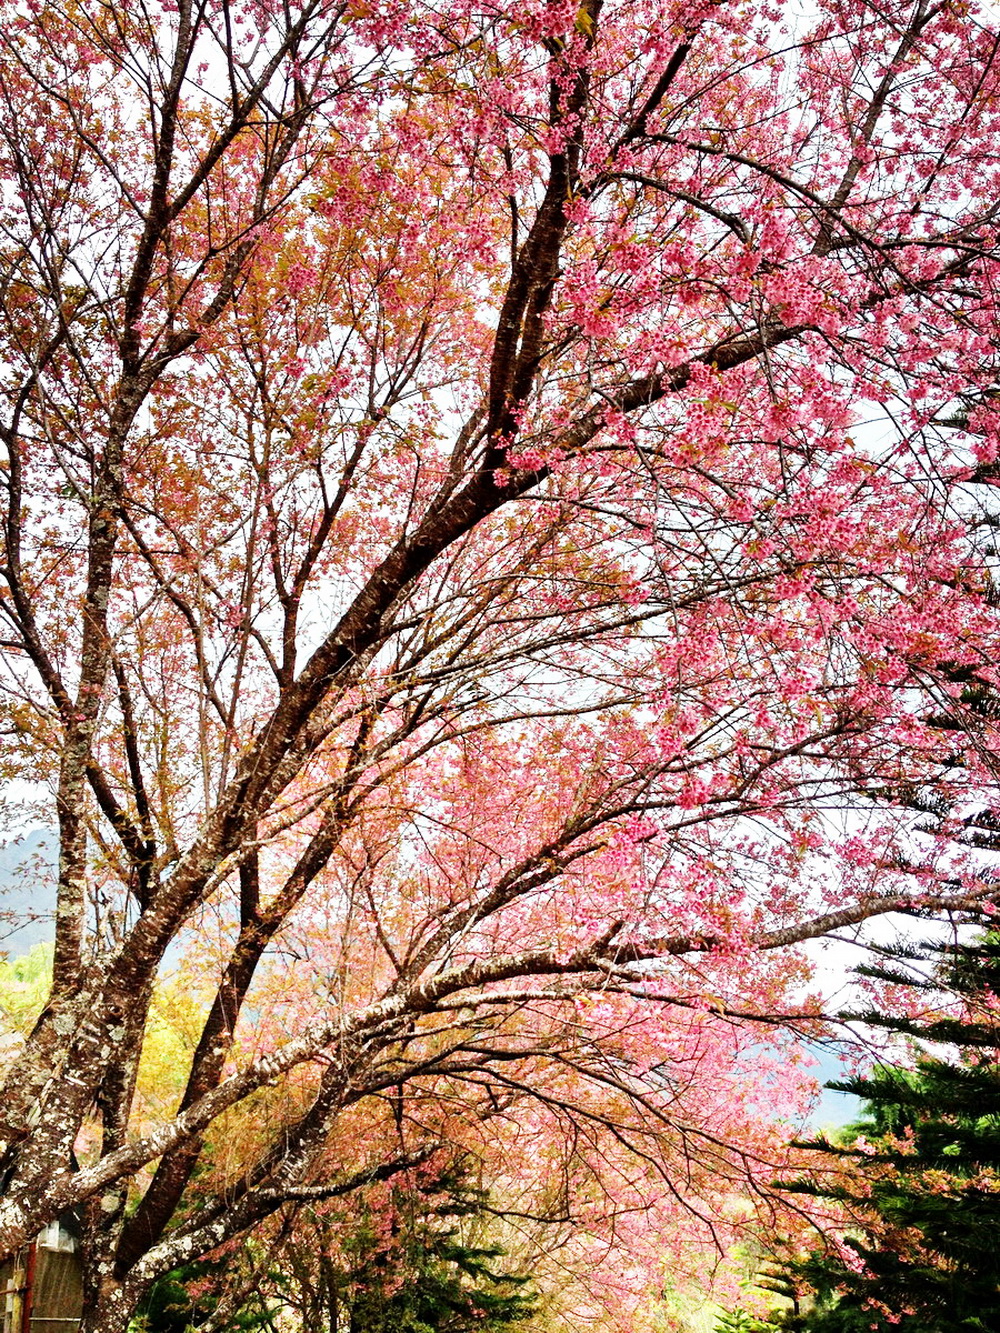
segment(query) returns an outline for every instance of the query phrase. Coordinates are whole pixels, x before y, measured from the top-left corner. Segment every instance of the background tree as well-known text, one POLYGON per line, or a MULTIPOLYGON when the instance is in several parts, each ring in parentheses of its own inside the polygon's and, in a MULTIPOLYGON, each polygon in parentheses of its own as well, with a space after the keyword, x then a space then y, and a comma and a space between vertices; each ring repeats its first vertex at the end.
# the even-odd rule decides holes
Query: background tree
MULTIPOLYGON (((922 993, 932 1009, 936 990, 944 985, 961 999, 965 1011, 955 1016, 900 1016, 866 1013, 866 1023, 920 1040, 922 1052, 914 1069, 882 1065, 870 1075, 831 1085, 864 1097, 867 1112, 841 1144, 819 1143, 820 1152, 854 1163, 855 1175, 832 1193, 847 1208, 848 1229, 831 1248, 814 1251, 778 1277, 777 1290, 794 1285, 814 1293, 805 1311, 780 1319, 781 1326, 824 1333, 854 1333, 869 1329, 945 1333, 994 1327, 1000 1315, 1000 1266, 995 1241, 1000 1214, 1000 1032, 996 1004, 1000 974, 1000 937, 993 931, 978 943, 912 950, 905 957, 909 967, 870 969, 880 978, 922 993), (933 1057, 926 1052, 926 1042, 958 1048, 961 1057, 933 1057), (938 964, 921 975, 920 964, 938 964)), ((794 1189, 809 1193, 831 1188, 802 1181, 794 1189)))
MULTIPOLYGON (((88 1332, 120 1333, 156 1279, 247 1233, 290 1204, 345 1195, 451 1146, 489 1146, 497 1175, 525 1174, 545 1208, 599 1245, 617 1233, 640 1245, 643 1208, 721 1228, 732 1182, 773 1175, 772 1108, 795 1110, 798 1080, 780 1042, 814 1021, 795 945, 886 912, 961 913, 992 892, 963 853, 958 822, 908 837, 914 792, 990 813, 996 722, 962 701, 961 672, 994 682, 997 614, 964 520, 996 457, 997 35, 967 3, 824 4, 783 30, 780 9, 759 3, 401 4, 44 1, 5 7, 0 25, 0 370, 5 774, 43 783, 60 842, 53 991, 32 1032, 4 1069, 0 1251, 10 1253, 70 1206, 84 1211, 88 1332), (177 1104, 152 1110, 135 1091, 158 975, 180 955, 201 1017, 177 1104), (962 763, 944 762, 929 710, 955 719, 962 763), (558 1200, 530 1164, 562 1161, 558 1200), (969 402, 968 430, 944 423, 969 402), (877 402, 884 429, 862 428, 877 402)), ((643 1274, 606 1264, 622 1320, 643 1274)))
POLYGON ((308 1210, 299 1216, 284 1246, 276 1253, 282 1299, 300 1320, 305 1333, 333 1328, 346 1333, 429 1333, 466 1333, 478 1329, 491 1333, 528 1320, 537 1309, 537 1295, 530 1290, 528 1277, 513 1271, 483 1225, 489 1196, 466 1179, 462 1169, 423 1168, 409 1182, 386 1185, 380 1196, 359 1196, 343 1210, 308 1210))
POLYGON ((230 1318, 223 1314, 219 1319, 220 1286, 235 1286, 242 1275, 232 1273, 232 1255, 219 1258, 199 1260, 158 1279, 140 1302, 134 1326, 143 1333, 185 1333, 208 1326, 218 1333, 277 1333, 280 1304, 274 1304, 251 1295, 239 1303, 241 1307, 230 1318))
POLYGON ((715 1333, 767 1333, 768 1328, 774 1327, 766 1321, 750 1314, 742 1309, 737 1309, 730 1312, 723 1312, 715 1322, 715 1333))

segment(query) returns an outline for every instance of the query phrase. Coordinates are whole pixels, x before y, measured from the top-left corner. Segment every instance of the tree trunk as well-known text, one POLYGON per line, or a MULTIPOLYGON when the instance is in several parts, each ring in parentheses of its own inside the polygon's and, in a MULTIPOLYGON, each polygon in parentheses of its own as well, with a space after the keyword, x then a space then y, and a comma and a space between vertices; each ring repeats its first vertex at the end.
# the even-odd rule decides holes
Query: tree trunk
POLYGON ((128 1328, 138 1300, 137 1294, 133 1291, 127 1291, 120 1283, 106 1280, 102 1285, 101 1293, 99 1299, 91 1304, 90 1308, 84 1310, 78 1333, 127 1333, 128 1328))

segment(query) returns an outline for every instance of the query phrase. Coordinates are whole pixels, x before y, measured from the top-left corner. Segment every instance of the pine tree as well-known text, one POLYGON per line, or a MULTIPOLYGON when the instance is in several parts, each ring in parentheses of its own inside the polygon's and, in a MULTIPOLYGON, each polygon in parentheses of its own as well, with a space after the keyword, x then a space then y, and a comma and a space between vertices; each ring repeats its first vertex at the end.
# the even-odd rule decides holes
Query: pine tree
POLYGON ((729 1312, 725 1312, 718 1317, 713 1328, 713 1333, 768 1333, 769 1326, 766 1321, 760 1319, 750 1314, 744 1309, 739 1308, 729 1312))
POLYGON ((211 1321, 215 1333, 273 1333, 278 1306, 254 1296, 222 1326, 212 1318, 216 1313, 221 1290, 227 1281, 227 1259, 217 1258, 196 1261, 172 1271, 156 1281, 141 1304, 134 1325, 135 1333, 190 1333, 211 1321))
POLYGON ((376 1204, 355 1205, 344 1215, 303 1214, 278 1263, 286 1272, 285 1290, 307 1327, 334 1328, 346 1333, 494 1333, 529 1319, 538 1307, 527 1276, 509 1272, 502 1248, 479 1236, 489 1203, 488 1193, 472 1184, 461 1165, 445 1168, 417 1182, 391 1187, 376 1204))
POLYGON ((865 1099, 864 1118, 850 1129, 842 1146, 824 1139, 810 1145, 827 1155, 854 1161, 856 1182, 836 1190, 802 1179, 789 1188, 797 1192, 838 1198, 857 1221, 841 1246, 816 1251, 772 1275, 778 1282, 807 1287, 815 1297, 806 1313, 786 1315, 777 1322, 802 1333, 961 1333, 1000 1328, 1000 994, 1000 934, 992 931, 973 944, 899 949, 895 966, 864 969, 868 975, 933 994, 947 988, 963 1002, 961 1015, 919 1021, 870 1011, 856 1016, 875 1027, 913 1038, 923 1049, 913 1069, 883 1065, 868 1075, 829 1085, 865 1099), (927 1053, 927 1042, 958 1048, 955 1055, 927 1053), (917 975, 905 965, 934 963, 929 975, 917 975))

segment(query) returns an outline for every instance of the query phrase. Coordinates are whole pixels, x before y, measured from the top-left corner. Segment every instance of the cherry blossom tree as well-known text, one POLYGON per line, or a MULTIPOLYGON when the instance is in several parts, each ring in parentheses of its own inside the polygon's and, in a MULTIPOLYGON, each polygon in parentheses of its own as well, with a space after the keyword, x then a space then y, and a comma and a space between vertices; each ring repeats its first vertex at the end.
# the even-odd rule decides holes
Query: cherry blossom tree
POLYGON ((972 697, 996 684, 996 602, 983 549, 996 456, 1000 83, 994 25, 967 2, 824 0, 806 15, 759 0, 526 0, 525 4, 234 0, 8 3, 0 26, 4 691, 5 774, 43 785, 60 840, 53 992, 4 1074, 2 1248, 9 1255, 69 1207, 84 1219, 88 1331, 121 1331, 152 1281, 305 1199, 333 1197, 415 1166, 446 1144, 493 1155, 498 1175, 560 1159, 565 1190, 539 1179, 532 1211, 586 1222, 587 1245, 646 1206, 706 1219, 735 1180, 770 1177, 769 1109, 798 1096, 789 1042, 816 1019, 798 946, 889 912, 963 913, 992 892, 968 848, 992 829, 995 721, 972 697), (163 974, 182 957, 192 1034, 173 1097, 149 1097, 137 1077, 163 974))

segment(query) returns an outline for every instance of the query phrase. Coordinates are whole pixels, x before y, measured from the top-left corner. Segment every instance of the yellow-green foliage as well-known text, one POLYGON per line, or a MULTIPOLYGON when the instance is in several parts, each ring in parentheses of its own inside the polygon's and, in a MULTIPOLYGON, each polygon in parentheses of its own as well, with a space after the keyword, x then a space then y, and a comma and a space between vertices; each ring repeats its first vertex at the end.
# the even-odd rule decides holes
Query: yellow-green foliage
POLYGON ((178 978, 168 977, 156 985, 143 1045, 138 1077, 139 1093, 145 1112, 160 1115, 173 1115, 187 1080, 193 1053, 204 1018, 204 1010, 200 999, 178 978))
POLYGON ((0 961, 0 1024, 5 1032, 27 1035, 47 1001, 51 984, 53 945, 49 942, 39 942, 25 955, 16 959, 0 961))

